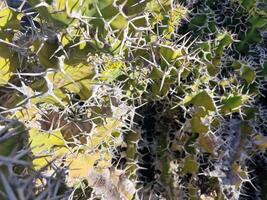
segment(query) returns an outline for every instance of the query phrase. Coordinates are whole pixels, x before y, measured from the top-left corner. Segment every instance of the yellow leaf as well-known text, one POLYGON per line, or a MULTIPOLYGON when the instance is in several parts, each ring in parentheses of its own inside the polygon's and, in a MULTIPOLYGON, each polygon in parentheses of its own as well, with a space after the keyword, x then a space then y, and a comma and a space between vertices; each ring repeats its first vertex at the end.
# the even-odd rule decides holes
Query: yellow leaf
POLYGON ((127 27, 128 22, 127 19, 126 19, 120 14, 118 15, 117 16, 113 21, 112 20, 111 26, 116 29, 120 29, 121 30, 127 27))
POLYGON ((112 62, 111 61, 107 63, 106 62, 105 69, 101 74, 101 79, 107 82, 111 82, 115 80, 118 76, 122 74, 122 70, 124 66, 124 63, 122 61, 118 61, 112 62))
POLYGON ((37 120, 35 118, 38 111, 35 107, 32 107, 24 109, 18 111, 18 112, 15 113, 17 120, 18 118, 21 122, 23 119, 23 121, 28 123, 31 122, 29 123, 33 123, 37 120))
POLYGON ((12 72, 11 67, 8 60, 3 58, 4 57, 0 57, 0 75, 1 73, 0 80, 0 86, 3 85, 7 84, 12 75, 12 72))
POLYGON ((62 156, 68 152, 68 151, 65 146, 64 140, 59 130, 55 131, 51 134, 45 132, 41 132, 34 128, 29 131, 29 137, 30 145, 32 149, 32 153, 36 156, 44 156, 46 157, 38 158, 33 160, 33 163, 36 169, 38 169, 44 166, 50 161, 58 156, 62 156))
POLYGON ((0 10, 0 28, 12 28, 10 27, 14 28, 18 27, 19 22, 16 18, 16 14, 8 8, 3 8, 5 9, 0 10), (16 25, 14 26, 11 25, 16 25))
POLYGON ((76 66, 72 66, 64 65, 64 69, 65 73, 60 72, 53 74, 50 75, 49 78, 53 83, 55 87, 58 90, 63 88, 66 89, 71 92, 76 93, 80 95, 82 99, 87 99, 90 97, 93 83, 94 83, 92 79, 94 75, 94 73, 92 68, 93 67, 82 64, 76 66))
POLYGON ((69 176, 68 180, 70 185, 73 185, 77 180, 81 180, 82 178, 86 178, 90 172, 94 171, 95 167, 100 167, 104 169, 110 167, 111 163, 109 162, 111 158, 110 155, 97 152, 92 152, 94 153, 85 154, 81 154, 70 156, 67 159, 67 163, 69 163, 69 176))
POLYGON ((96 127, 91 133, 91 137, 88 145, 92 148, 94 148, 110 137, 112 133, 122 126, 122 122, 121 122, 118 120, 113 119, 109 118, 108 120, 107 118, 107 123, 104 125, 96 127))

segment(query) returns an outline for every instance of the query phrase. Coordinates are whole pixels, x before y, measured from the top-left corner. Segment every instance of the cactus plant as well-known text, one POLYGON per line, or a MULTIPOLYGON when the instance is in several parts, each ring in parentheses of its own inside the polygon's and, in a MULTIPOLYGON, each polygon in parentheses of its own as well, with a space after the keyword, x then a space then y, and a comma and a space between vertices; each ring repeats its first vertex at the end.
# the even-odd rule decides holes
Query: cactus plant
POLYGON ((168 200, 185 199, 199 199, 238 200, 254 198, 262 199, 266 197, 265 181, 260 177, 258 166, 265 174, 267 140, 266 103, 266 19, 266 2, 259 0, 190 1, 186 0, 145 0, 141 1, 131 0, 69 0, 65 1, 55 0, 6 0, 0 2, 0 187, 0 199, 106 199, 123 200, 164 199, 168 200))

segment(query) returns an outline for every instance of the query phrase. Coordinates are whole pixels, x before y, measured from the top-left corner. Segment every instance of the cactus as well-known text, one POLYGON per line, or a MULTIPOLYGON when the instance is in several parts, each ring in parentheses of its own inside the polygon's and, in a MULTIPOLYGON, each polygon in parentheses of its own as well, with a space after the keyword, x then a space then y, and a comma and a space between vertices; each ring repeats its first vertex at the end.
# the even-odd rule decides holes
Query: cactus
POLYGON ((0 182, 0 199, 110 199, 119 200, 164 199, 168 200, 185 199, 225 199, 234 200, 245 199, 252 194, 260 200, 266 197, 266 189, 260 185, 265 184, 258 172, 258 166, 265 172, 267 140, 266 103, 266 6, 264 1, 256 0, 191 1, 185 0, 174 1, 168 0, 105 0, 101 1, 85 0, 50 1, 31 0, 27 1, 15 0, 0 2, 0 182))

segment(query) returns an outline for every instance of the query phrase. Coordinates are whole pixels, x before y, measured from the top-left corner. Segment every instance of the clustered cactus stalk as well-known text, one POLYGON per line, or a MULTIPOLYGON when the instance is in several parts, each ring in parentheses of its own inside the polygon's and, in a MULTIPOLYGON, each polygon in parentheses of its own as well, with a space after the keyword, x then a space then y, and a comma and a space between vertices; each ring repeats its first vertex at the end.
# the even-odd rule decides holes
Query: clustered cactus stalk
POLYGON ((89 199, 116 200, 230 200, 266 199, 267 149, 267 59, 267 0, 4 0, 0 0, 0 200, 89 199))

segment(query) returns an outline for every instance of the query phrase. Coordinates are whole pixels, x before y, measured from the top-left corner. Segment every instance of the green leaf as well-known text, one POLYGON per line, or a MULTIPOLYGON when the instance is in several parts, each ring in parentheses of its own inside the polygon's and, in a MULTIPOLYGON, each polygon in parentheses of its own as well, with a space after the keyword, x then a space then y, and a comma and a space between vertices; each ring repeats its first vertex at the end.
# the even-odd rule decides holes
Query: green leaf
POLYGON ((243 66, 240 71, 241 77, 249 84, 250 84, 255 80, 256 76, 256 75, 255 71, 251 69, 251 68, 247 66, 243 66))
POLYGON ((225 33, 221 33, 217 36, 216 41, 217 39, 218 44, 215 51, 216 55, 217 56, 221 57, 223 54, 225 48, 229 46, 229 45, 233 43, 234 40, 233 39, 232 35, 226 32, 225 33))
POLYGON ((238 109, 243 103, 242 99, 243 100, 241 95, 237 95, 239 96, 235 96, 229 97, 227 98, 222 101, 223 105, 221 109, 222 112, 224 113, 228 113, 233 111, 237 111, 235 110, 238 109))
POLYGON ((218 74, 220 70, 219 66, 220 66, 221 59, 217 57, 211 59, 211 63, 209 64, 207 64, 207 69, 209 73, 209 75, 214 76, 216 76, 217 72, 218 74))
POLYGON ((246 9, 249 11, 251 9, 255 6, 257 1, 255 0, 241 0, 241 5, 246 9))
POLYGON ((197 26, 199 27, 204 26, 207 22, 207 15, 203 14, 201 14, 194 16, 195 17, 191 20, 190 24, 194 24, 192 25, 197 26))
POLYGON ((43 67, 48 68, 57 68, 58 59, 54 56, 53 55, 58 48, 58 46, 57 44, 53 44, 46 42, 43 45, 41 41, 37 41, 33 44, 33 48, 36 53, 38 50, 38 54, 37 54, 41 64, 42 64, 43 67), (40 49, 41 47, 41 51, 40 49))
POLYGON ((113 18, 113 21, 111 23, 111 27, 116 30, 116 29, 120 29, 121 30, 127 27, 128 23, 127 19, 120 14, 119 15, 118 14, 114 20, 113 18))
POLYGON ((206 91, 203 91, 199 93, 195 96, 193 98, 190 103, 191 103, 197 106, 202 106, 206 108, 208 110, 213 111, 217 110, 216 109, 213 99, 210 96, 206 91))
POLYGON ((190 196, 190 200, 199 200, 198 195, 199 197, 198 192, 198 188, 192 184, 191 183, 188 189, 188 193, 190 196))
POLYGON ((259 15, 253 15, 255 16, 251 16, 249 20, 249 21, 252 25, 253 27, 258 28, 263 28, 261 27, 266 26, 267 22, 267 18, 259 15))
POLYGON ((245 120, 249 120, 254 118, 258 111, 258 109, 254 107, 249 107, 251 108, 245 108, 243 112, 244 112, 244 118, 245 120))
POLYGON ((162 45, 160 48, 161 64, 162 67, 166 67, 165 66, 170 64, 174 64, 174 63, 176 59, 177 58, 183 56, 184 52, 180 49, 175 49, 171 47, 166 45, 162 45))
POLYGON ((184 161, 183 170, 184 173, 187 173, 194 174, 198 172, 199 165, 195 158, 192 156, 187 156, 184 161))
POLYGON ((192 132, 197 133, 207 133, 209 131, 209 127, 204 125, 202 121, 202 118, 200 117, 194 116, 191 120, 191 126, 192 132))
POLYGON ((265 77, 267 77, 267 61, 265 61, 264 65, 263 63, 263 68, 261 72, 261 74, 265 77))
POLYGON ((8 156, 13 152, 14 154, 14 150, 16 150, 21 145, 23 144, 17 142, 22 139, 23 135, 21 134, 26 133, 26 128, 19 122, 18 122, 13 124, 0 123, 0 129, 1 135, 6 135, 8 136, 12 134, 13 136, 8 139, 1 142, 0 143, 0 155, 3 156, 8 156))
POLYGON ((159 80, 163 77, 164 73, 161 69, 154 67, 151 72, 149 76, 152 80, 159 80))
POLYGON ((233 68, 237 70, 238 70, 242 67, 242 63, 239 61, 234 61, 232 65, 233 68))
POLYGON ((187 152, 191 154, 195 154, 196 153, 196 149, 195 144, 199 135, 200 134, 196 133, 193 132, 192 134, 187 140, 184 146, 184 148, 187 152))

